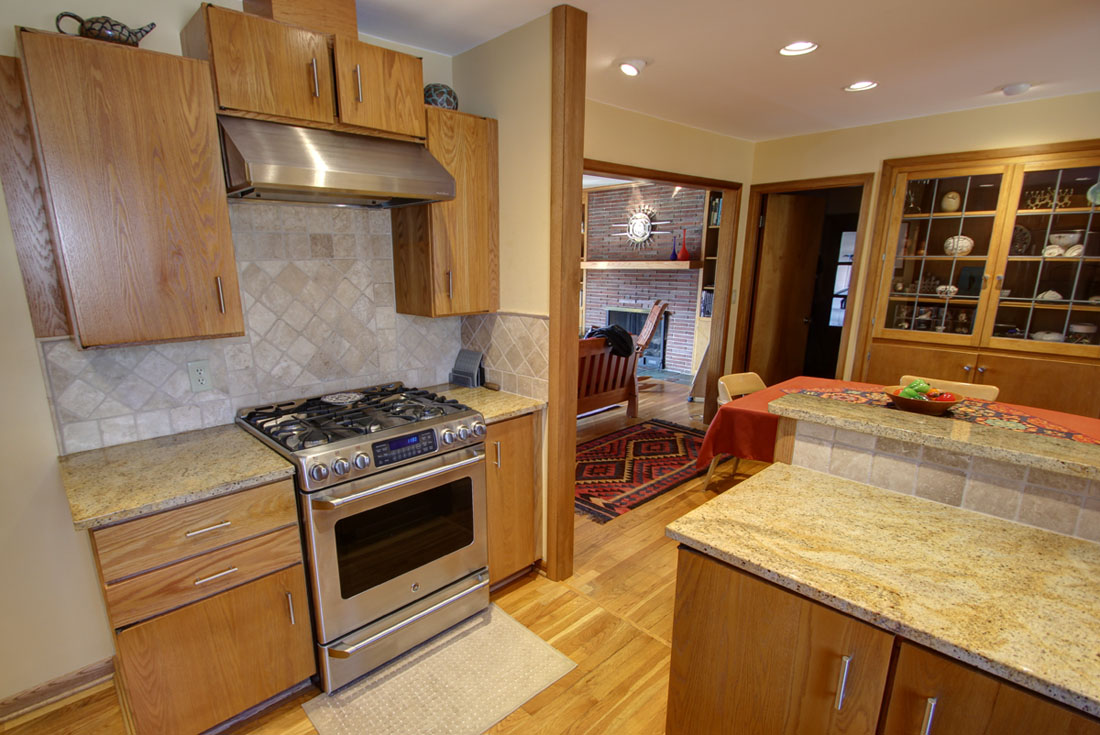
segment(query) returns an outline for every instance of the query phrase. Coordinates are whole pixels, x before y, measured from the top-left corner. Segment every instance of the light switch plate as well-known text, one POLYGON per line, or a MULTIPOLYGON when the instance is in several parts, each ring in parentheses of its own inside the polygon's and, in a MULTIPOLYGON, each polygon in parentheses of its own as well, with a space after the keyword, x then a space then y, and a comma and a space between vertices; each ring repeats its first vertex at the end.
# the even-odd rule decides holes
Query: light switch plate
POLYGON ((206 391, 212 389, 212 382, 208 360, 199 360, 186 363, 192 392, 196 393, 206 391))

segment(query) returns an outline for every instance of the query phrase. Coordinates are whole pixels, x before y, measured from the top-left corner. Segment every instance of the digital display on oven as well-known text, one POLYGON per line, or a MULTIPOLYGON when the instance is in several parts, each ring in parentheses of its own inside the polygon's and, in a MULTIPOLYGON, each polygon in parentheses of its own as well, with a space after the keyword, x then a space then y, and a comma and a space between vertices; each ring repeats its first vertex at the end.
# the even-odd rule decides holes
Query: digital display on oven
POLYGON ((420 440, 419 435, 407 435, 390 441, 388 444, 390 450, 394 451, 417 444, 420 440))

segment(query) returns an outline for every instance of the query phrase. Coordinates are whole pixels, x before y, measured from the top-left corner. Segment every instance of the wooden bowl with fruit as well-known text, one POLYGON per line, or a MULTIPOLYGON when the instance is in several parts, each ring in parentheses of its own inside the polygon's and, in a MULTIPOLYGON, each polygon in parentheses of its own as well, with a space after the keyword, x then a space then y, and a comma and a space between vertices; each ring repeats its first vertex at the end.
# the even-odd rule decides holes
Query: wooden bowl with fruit
POLYGON ((962 401, 965 397, 948 391, 941 391, 930 386, 924 380, 916 380, 906 386, 890 386, 884 388, 884 392, 899 409, 922 414, 939 416, 944 414, 962 401))

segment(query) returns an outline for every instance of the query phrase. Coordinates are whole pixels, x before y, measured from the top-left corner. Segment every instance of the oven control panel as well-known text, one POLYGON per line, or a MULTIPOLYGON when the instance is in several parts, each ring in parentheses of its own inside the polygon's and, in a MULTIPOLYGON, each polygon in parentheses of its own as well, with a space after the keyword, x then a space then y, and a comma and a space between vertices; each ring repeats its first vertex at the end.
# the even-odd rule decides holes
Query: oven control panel
POLYGON ((434 430, 425 430, 416 433, 408 434, 384 441, 373 443, 372 448, 375 459, 375 466, 379 468, 404 461, 419 456, 436 452, 437 448, 434 430))

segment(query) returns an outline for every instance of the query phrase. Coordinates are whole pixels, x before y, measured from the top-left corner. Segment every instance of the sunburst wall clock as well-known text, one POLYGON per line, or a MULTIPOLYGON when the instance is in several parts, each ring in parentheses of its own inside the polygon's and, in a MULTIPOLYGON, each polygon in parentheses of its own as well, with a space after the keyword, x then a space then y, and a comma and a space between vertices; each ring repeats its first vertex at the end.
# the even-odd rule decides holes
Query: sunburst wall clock
POLYGON ((611 225, 615 227, 624 227, 627 231, 612 233, 616 236, 627 236, 632 249, 640 249, 652 244, 653 236, 660 234, 672 234, 671 231, 663 231, 654 229, 655 226, 670 224, 671 220, 658 221, 654 219, 656 215, 655 210, 648 205, 643 204, 634 210, 626 223, 611 225))

